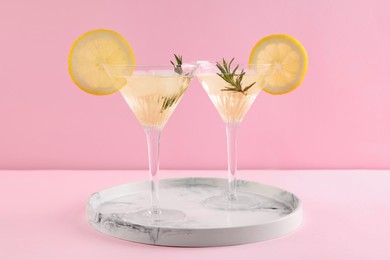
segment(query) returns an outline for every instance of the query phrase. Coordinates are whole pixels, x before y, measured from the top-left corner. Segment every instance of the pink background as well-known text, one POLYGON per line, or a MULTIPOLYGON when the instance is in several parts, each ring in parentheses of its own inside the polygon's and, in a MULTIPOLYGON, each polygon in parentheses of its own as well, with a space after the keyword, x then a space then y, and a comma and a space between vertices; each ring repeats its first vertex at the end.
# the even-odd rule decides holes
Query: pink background
MULTIPOLYGON (((147 167, 146 141, 142 129, 119 94, 103 97, 97 97, 83 93, 71 82, 67 70, 67 56, 72 42, 85 31, 98 28, 109 28, 117 31, 127 38, 135 53, 139 63, 168 63, 174 53, 181 53, 187 61, 205 59, 218 60, 223 57, 246 61, 253 45, 264 36, 275 33, 286 33, 296 37, 304 44, 309 55, 309 70, 301 87, 291 94, 283 96, 260 95, 242 124, 239 139, 239 168, 390 168, 390 87, 389 83, 390 37, 390 5, 387 0, 369 1, 308 1, 298 0, 258 1, 252 0, 230 1, 188 1, 184 0, 166 1, 74 1, 38 1, 1 1, 0 6, 0 84, 0 169, 38 169, 56 168, 69 169, 142 169, 147 167)), ((161 139, 161 167, 168 168, 226 168, 226 149, 224 127, 222 121, 198 82, 194 81, 166 127, 161 139)))

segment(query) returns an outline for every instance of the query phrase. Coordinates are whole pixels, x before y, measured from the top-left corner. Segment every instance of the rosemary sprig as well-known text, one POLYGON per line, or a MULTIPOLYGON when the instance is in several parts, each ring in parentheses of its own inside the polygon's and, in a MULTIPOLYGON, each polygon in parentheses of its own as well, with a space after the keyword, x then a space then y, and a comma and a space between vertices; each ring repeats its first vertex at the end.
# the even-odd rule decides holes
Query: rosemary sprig
MULTIPOLYGON (((176 95, 172 97, 163 97, 164 100, 163 101, 162 107, 160 112, 162 112, 167 109, 174 105, 179 99, 185 91, 187 89, 184 87, 182 87, 176 95)), ((174 63, 176 62, 170 61, 174 68, 174 70, 177 74, 181 75, 183 74, 182 63, 183 65, 182 58, 182 57, 183 56, 174 54, 175 59, 177 64, 174 63)), ((183 82, 183 86, 186 86, 184 85, 188 83, 187 82, 183 82)), ((187 81, 190 79, 186 78, 183 80, 187 81)), ((188 76, 188 73, 184 75, 184 76, 188 76)))
POLYGON ((173 66, 174 66, 174 70, 176 73, 181 75, 183 73, 182 64, 183 64, 182 61, 182 57, 183 56, 174 54, 175 59, 177 64, 176 64, 172 61, 170 61, 173 66))
POLYGON ((247 94, 247 92, 256 82, 251 83, 251 84, 244 88, 243 89, 242 82, 243 78, 246 73, 242 68, 241 73, 237 73, 239 66, 238 64, 232 71, 231 69, 231 65, 234 60, 234 57, 228 64, 224 58, 221 64, 217 62, 216 66, 217 66, 221 73, 217 73, 218 77, 219 76, 229 84, 228 86, 221 90, 222 91, 240 92, 243 94, 247 94))

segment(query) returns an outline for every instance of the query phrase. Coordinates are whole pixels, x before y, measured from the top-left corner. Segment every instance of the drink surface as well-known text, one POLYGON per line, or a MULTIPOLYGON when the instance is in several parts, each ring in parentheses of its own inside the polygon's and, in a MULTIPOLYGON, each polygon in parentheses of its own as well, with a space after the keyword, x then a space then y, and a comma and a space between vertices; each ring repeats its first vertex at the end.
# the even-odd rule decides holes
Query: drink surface
POLYGON ((234 122, 241 122, 256 98, 261 89, 259 81, 259 76, 256 74, 245 74, 242 81, 242 86, 247 86, 255 82, 256 82, 249 90, 244 93, 240 92, 230 91, 223 90, 230 85, 219 76, 215 74, 201 74, 197 76, 201 83, 203 87, 209 96, 220 115, 225 123, 234 122))
POLYGON ((177 74, 157 75, 136 74, 126 77, 127 83, 120 91, 125 100, 142 126, 147 127, 154 127, 163 128, 165 124, 171 115, 188 86, 190 81, 189 77, 183 76, 177 74))

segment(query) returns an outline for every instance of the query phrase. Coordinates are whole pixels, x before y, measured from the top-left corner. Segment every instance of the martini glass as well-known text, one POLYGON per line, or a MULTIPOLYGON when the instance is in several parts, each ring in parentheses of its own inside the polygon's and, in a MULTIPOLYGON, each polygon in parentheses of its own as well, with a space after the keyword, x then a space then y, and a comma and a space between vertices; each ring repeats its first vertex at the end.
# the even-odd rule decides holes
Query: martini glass
POLYGON ((232 78, 236 80, 240 73, 244 72, 241 83, 242 87, 240 92, 232 89, 235 87, 222 78, 229 76, 227 72, 223 72, 217 67, 217 63, 209 62, 198 62, 199 66, 197 77, 206 92, 219 113, 226 126, 228 155, 228 193, 210 197, 203 202, 206 207, 227 210, 248 210, 261 207, 262 198, 254 194, 237 190, 237 182, 236 178, 237 166, 237 137, 240 124, 258 95, 264 86, 264 79, 269 67, 267 64, 258 65, 252 64, 231 64, 231 68, 239 67, 232 78), (251 86, 247 90, 243 91, 247 86, 251 86))
POLYGON ((182 64, 180 72, 175 72, 173 66, 145 66, 139 65, 135 66, 125 65, 104 65, 111 77, 124 81, 125 86, 120 91, 125 100, 141 125, 144 129, 146 135, 148 148, 149 169, 150 191, 150 208, 136 212, 127 216, 129 220, 139 224, 145 224, 149 225, 164 224, 179 221, 185 218, 185 214, 179 210, 160 208, 159 203, 159 183, 158 179, 159 165, 159 150, 160 136, 164 127, 189 85, 197 65, 195 64, 182 64))

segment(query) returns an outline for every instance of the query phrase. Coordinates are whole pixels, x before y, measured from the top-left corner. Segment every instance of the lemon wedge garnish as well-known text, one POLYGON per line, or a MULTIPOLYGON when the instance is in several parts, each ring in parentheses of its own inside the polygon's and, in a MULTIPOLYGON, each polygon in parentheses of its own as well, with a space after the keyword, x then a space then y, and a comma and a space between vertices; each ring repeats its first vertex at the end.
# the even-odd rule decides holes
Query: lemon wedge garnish
POLYGON ((88 93, 96 95, 107 95, 115 92, 125 85, 125 79, 116 77, 111 77, 107 72, 105 68, 106 65, 115 64, 135 65, 135 58, 132 50, 127 41, 119 34, 113 31, 104 29, 99 29, 97 30, 89 31, 78 38, 73 44, 69 53, 68 66, 70 75, 73 81, 79 88, 88 93))
POLYGON ((306 51, 300 42, 296 39, 288 35, 279 34, 277 35, 270 35, 260 40, 252 49, 249 60, 249 64, 256 64, 256 68, 263 77, 261 80, 264 82, 264 86, 263 90, 271 94, 278 95, 287 93, 297 88, 301 83, 306 73, 308 65, 308 59, 306 51))

